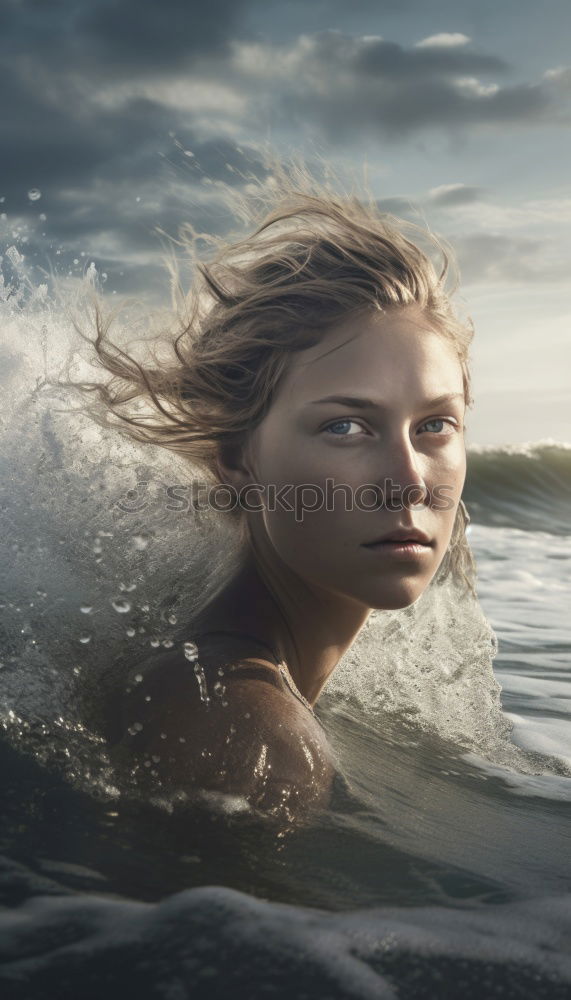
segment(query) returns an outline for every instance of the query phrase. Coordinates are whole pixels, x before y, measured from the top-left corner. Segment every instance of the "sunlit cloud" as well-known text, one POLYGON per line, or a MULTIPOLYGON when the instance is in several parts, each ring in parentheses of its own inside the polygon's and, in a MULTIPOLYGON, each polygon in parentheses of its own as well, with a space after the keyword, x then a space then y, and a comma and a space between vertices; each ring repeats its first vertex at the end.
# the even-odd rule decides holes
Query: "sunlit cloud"
POLYGON ((447 48, 464 46, 470 42, 470 38, 464 34, 460 33, 440 33, 428 37, 421 40, 415 44, 415 48, 447 48))

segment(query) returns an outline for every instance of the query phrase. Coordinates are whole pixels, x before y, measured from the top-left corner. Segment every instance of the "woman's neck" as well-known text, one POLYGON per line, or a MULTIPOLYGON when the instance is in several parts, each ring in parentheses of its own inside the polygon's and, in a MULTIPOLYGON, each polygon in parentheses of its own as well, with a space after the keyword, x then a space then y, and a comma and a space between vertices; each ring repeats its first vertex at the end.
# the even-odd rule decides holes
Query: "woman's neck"
POLYGON ((315 703, 328 678, 368 618, 371 609, 341 596, 317 590, 282 564, 278 567, 272 557, 265 554, 255 543, 249 547, 245 561, 239 571, 201 615, 196 623, 200 631, 235 630, 247 633, 272 646, 285 662, 299 690, 311 704, 315 703))

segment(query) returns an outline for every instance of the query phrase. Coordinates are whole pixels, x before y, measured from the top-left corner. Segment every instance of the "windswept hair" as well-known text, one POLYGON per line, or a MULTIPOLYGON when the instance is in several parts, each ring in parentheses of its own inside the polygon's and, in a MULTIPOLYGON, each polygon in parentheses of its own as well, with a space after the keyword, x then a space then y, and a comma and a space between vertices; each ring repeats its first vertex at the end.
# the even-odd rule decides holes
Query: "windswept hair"
MULTIPOLYGON (((176 259, 169 266, 177 288, 174 326, 167 340, 172 360, 158 360, 156 355, 143 364, 109 340, 109 330, 114 320, 96 295, 94 301, 95 350, 98 364, 112 377, 104 383, 64 383, 94 395, 87 412, 100 424, 117 427, 136 440, 161 446, 184 456, 211 479, 218 480, 216 457, 220 447, 240 445, 264 417, 294 353, 318 343, 332 325, 352 316, 414 305, 421 308, 430 325, 453 345, 462 369, 466 405, 472 405, 468 353, 473 334, 472 321, 459 318, 450 299, 457 286, 451 250, 426 229, 383 212, 371 196, 341 195, 317 182, 303 166, 275 167, 270 181, 257 181, 250 202, 241 196, 240 208, 254 229, 249 235, 225 240, 196 232, 190 223, 181 227, 178 241, 195 267, 189 293, 182 292, 176 259), (208 261, 196 251, 200 240, 212 246, 208 261)), ((473 590, 474 563, 465 536, 465 509, 460 507, 443 570, 457 572, 473 590)))

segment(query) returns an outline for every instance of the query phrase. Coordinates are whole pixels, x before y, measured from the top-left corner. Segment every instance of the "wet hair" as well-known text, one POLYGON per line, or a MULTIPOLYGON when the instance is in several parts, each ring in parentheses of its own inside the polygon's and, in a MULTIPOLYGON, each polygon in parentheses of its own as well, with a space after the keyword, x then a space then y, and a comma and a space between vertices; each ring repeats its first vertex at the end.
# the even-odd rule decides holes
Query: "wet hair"
MULTIPOLYGON (((468 353, 473 334, 472 321, 459 318, 450 300, 458 282, 451 283, 453 256, 449 248, 424 228, 383 212, 370 196, 341 195, 318 183, 299 167, 294 170, 274 169, 272 177, 258 181, 246 214, 255 227, 248 235, 222 239, 197 233, 189 223, 181 227, 179 241, 195 268, 189 293, 179 292, 172 332, 167 338, 171 360, 139 361, 110 341, 109 330, 115 316, 106 316, 102 303, 96 297, 94 313, 95 337, 92 343, 99 363, 112 378, 105 383, 74 383, 97 398, 88 413, 101 424, 115 426, 136 440, 164 447, 186 457, 195 468, 218 481, 217 455, 229 447, 241 446, 264 417, 294 354, 320 342, 335 323, 367 313, 418 306, 434 330, 448 340, 456 352, 462 371, 466 405, 472 405, 468 353), (206 239, 214 251, 199 255, 197 244, 206 239), (438 270, 432 259, 435 255, 441 260, 438 270)), ((473 589, 474 562, 465 537, 466 513, 460 506, 440 577, 453 570, 473 589)), ((177 264, 170 269, 179 283, 177 264)))

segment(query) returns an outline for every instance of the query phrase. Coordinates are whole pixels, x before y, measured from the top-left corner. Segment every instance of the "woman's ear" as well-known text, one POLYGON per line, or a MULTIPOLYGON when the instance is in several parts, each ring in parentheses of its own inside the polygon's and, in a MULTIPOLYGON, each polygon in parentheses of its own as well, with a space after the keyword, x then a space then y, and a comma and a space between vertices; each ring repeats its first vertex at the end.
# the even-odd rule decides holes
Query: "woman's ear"
POLYGON ((252 481, 252 474, 245 453, 245 449, 242 443, 221 442, 217 444, 216 457, 216 467, 220 482, 234 486, 237 490, 252 481))

